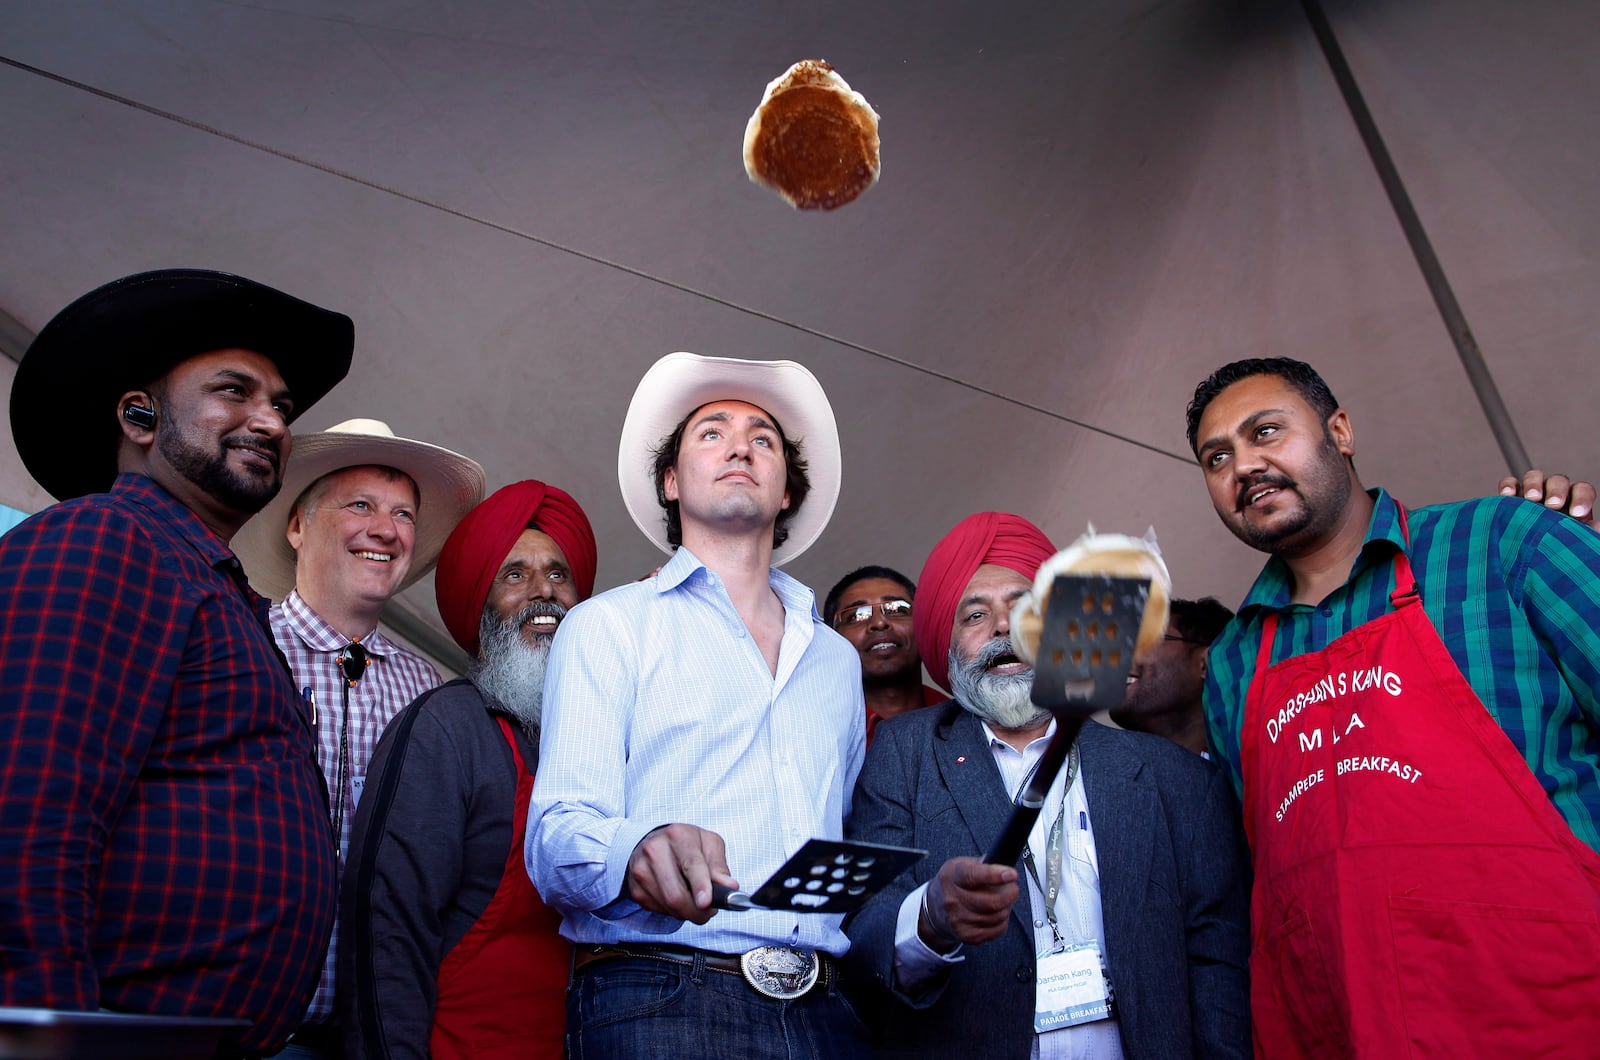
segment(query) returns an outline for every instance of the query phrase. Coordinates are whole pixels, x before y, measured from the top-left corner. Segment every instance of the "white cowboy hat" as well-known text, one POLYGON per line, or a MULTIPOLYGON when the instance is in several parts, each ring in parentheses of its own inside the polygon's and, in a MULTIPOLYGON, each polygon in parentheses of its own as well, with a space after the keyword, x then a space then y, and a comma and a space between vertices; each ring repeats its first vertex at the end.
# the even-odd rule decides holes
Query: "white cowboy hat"
POLYGON ((835 417, 827 397, 816 377, 805 366, 790 360, 763 361, 702 356, 684 351, 664 355, 644 374, 631 401, 622 430, 618 458, 619 481, 625 505, 636 524, 655 545, 670 554, 673 550, 666 537, 665 513, 658 502, 652 471, 654 449, 694 410, 710 402, 734 400, 756 405, 775 419, 786 439, 800 443, 809 468, 810 491, 797 513, 787 522, 788 540, 772 554, 774 567, 792 560, 809 548, 824 531, 836 504, 841 484, 841 451, 835 417))
POLYGON ((282 488, 272 502, 243 526, 230 543, 257 593, 281 602, 296 585, 296 555, 285 534, 294 503, 318 478, 349 467, 376 465, 392 466, 412 477, 420 496, 411 566, 400 590, 414 583, 433 568, 446 538, 463 516, 482 500, 486 490, 485 472, 477 462, 443 447, 396 436, 386 422, 360 418, 338 423, 324 432, 295 437, 282 488))

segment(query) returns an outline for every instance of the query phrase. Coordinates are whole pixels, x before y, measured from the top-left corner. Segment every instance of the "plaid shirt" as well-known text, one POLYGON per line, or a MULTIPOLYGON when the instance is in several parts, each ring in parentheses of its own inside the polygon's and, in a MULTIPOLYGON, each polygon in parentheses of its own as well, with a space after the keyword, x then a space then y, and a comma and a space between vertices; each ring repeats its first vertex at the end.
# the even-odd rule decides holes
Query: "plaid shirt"
POLYGON ((0 892, 0 1004, 241 1018, 252 1021, 243 1048, 266 1050, 296 1027, 314 986, 335 911, 335 861, 308 717, 266 629, 267 602, 249 590, 236 557, 191 511, 142 475, 122 474, 109 492, 72 500, 41 512, 0 538, 0 858, 9 881, 0 892))
MULTIPOLYGON (((345 804, 338 842, 341 867, 347 854, 351 825, 365 779, 366 769, 380 735, 392 717, 425 692, 441 684, 438 673, 428 661, 393 644, 377 629, 360 640, 372 659, 363 676, 349 692, 348 759, 344 787, 345 804)), ((288 661, 297 687, 310 692, 316 706, 317 756, 333 800, 340 796, 334 789, 339 775, 341 720, 344 714, 346 686, 337 661, 349 640, 322 619, 294 590, 284 601, 271 607, 270 620, 275 640, 288 661)), ((333 1013, 338 926, 336 922, 315 996, 305 1015, 307 1022, 326 1022, 333 1013)))
MULTIPOLYGON (((1460 670, 1580 839, 1600 850, 1600 534, 1531 502, 1510 498, 1485 499, 1409 510, 1410 560, 1421 587, 1422 606, 1460 670)), ((1376 505, 1364 546, 1346 584, 1317 605, 1292 604, 1292 576, 1280 559, 1270 559, 1232 622, 1210 650, 1205 695, 1212 753, 1223 763, 1237 790, 1242 786, 1239 760, 1246 691, 1253 677, 1265 612, 1280 612, 1272 662, 1322 649, 1344 633, 1387 612, 1394 584, 1393 555, 1404 546, 1397 503, 1383 490, 1373 490, 1376 505)))

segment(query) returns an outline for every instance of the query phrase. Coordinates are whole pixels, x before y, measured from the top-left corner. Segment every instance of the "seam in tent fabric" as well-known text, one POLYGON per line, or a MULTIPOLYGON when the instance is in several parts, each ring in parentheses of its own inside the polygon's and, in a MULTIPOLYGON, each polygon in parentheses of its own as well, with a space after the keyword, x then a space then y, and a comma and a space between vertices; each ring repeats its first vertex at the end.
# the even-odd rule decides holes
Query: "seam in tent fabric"
POLYGON ((1 64, 210 135, 475 224, 716 304, 721 307, 791 329, 839 346, 1158 455, 1192 466, 1194 458, 1128 436, 853 341, 578 248, 557 242, 494 220, 467 212, 284 150, 265 145, 212 126, 2 55, 1 64))

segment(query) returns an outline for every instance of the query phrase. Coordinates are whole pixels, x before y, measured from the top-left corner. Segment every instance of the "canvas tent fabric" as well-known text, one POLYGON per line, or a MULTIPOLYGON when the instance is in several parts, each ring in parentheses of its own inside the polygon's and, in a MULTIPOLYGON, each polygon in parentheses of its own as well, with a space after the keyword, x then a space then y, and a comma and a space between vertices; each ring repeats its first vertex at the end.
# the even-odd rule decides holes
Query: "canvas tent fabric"
MULTIPOLYGON (((444 5, 166 0, 133 8, 105 0, 12 0, 0 8, 0 132, 8 143, 0 202, 0 310, 34 330, 70 299, 113 276, 172 264, 225 269, 302 293, 356 320, 355 368, 301 427, 305 431, 365 414, 478 459, 493 487, 531 476, 563 486, 590 512, 599 541, 601 587, 647 574, 660 558, 629 521, 615 486, 615 445, 633 380, 667 351, 800 360, 819 376, 835 407, 845 458, 842 493, 830 527, 790 572, 816 587, 867 561, 916 570, 940 532, 974 510, 1016 510, 1062 541, 1085 527, 1136 534, 1154 524, 1181 595, 1239 600, 1261 561, 1219 525, 1184 445, 1181 410, 1199 378, 1236 357, 1288 354, 1316 363, 1356 419, 1361 473, 1417 504, 1489 491, 1505 463, 1300 3, 919 4, 566 4, 480 0, 444 5), (869 195, 831 214, 795 213, 743 175, 741 131, 767 80, 803 56, 829 60, 882 114, 883 177, 869 195)), ((1590 426, 1600 240, 1600 109, 1590 105, 1600 12, 1577 0, 1326 2, 1328 16, 1533 460, 1556 471, 1600 471, 1600 444, 1590 426)), ((0 453, 0 502, 27 509, 44 502, 8 451, 0 453)), ((433 588, 425 579, 402 602, 429 617, 433 588)))

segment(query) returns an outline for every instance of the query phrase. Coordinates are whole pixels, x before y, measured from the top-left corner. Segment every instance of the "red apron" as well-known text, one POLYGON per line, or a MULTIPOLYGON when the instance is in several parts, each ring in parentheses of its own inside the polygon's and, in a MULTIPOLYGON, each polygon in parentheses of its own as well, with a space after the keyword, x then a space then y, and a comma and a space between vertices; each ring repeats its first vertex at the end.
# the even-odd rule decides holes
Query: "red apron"
POLYGON ((1251 977, 1255 1049, 1258 1057, 1592 1057, 1600 1055, 1600 857, 1571 833, 1517 750, 1466 682, 1424 611, 1408 559, 1402 551, 1395 558, 1394 610, 1341 636, 1327 648, 1269 666, 1277 615, 1266 616, 1255 678, 1248 692, 1241 746, 1245 823, 1254 857, 1251 977))
POLYGON ((517 783, 511 845, 499 887, 482 915, 441 963, 430 1049, 435 1060, 523 1060, 564 1056, 565 996, 571 957, 570 943, 559 936, 560 916, 544 905, 528 876, 523 862, 523 838, 534 777, 525 764, 509 721, 496 716, 515 760, 517 783))

